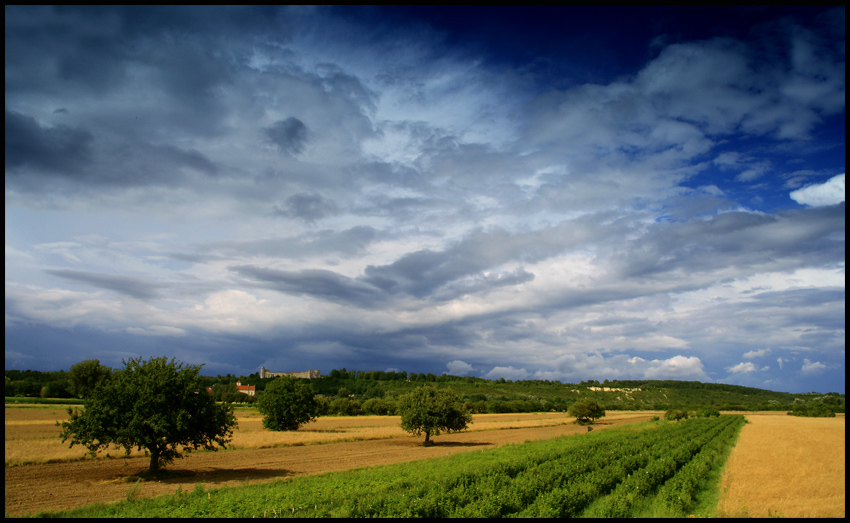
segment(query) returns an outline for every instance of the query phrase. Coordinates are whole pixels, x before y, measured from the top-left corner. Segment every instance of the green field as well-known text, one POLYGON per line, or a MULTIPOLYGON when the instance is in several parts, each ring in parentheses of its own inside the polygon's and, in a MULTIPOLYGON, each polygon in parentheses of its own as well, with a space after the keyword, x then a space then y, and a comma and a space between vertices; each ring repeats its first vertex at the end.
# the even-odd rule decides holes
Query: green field
POLYGON ((725 415, 718 418, 697 418, 679 422, 653 422, 586 434, 507 446, 490 450, 458 454, 449 457, 314 476, 234 488, 208 489, 199 484, 194 491, 149 499, 132 499, 113 505, 97 505, 44 516, 97 517, 529 517, 626 517, 710 515, 715 507, 720 470, 745 418, 725 415))

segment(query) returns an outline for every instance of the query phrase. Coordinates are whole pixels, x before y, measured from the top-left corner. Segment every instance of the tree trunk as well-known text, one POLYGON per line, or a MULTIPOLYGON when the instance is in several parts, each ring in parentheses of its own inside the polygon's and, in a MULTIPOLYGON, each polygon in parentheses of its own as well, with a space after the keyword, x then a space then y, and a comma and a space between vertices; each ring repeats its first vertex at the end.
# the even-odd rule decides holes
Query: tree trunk
POLYGON ((159 471, 159 463, 160 449, 154 445, 153 447, 149 448, 150 458, 149 472, 153 473, 159 471))
POLYGON ((425 440, 423 444, 423 446, 430 446, 433 444, 430 440, 430 431, 426 430, 425 433, 425 440))

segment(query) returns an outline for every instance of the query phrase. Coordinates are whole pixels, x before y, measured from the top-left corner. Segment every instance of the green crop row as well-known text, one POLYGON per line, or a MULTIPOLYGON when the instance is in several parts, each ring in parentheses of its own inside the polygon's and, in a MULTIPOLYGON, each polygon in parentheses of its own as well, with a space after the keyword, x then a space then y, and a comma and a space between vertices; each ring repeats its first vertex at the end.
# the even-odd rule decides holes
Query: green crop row
POLYGON ((242 487, 208 490, 199 485, 195 493, 178 494, 68 512, 75 517, 104 516, 150 517, 158 515, 200 517, 240 516, 351 517, 540 517, 600 515, 635 515, 634 507, 648 499, 659 500, 671 508, 669 514, 684 514, 698 489, 705 487, 700 480, 710 468, 720 465, 713 457, 731 441, 743 422, 742 416, 722 416, 718 418, 644 424, 641 430, 609 430, 466 453, 448 457, 242 487))
POLYGON ((708 427, 703 422, 699 428, 704 431, 686 439, 677 438, 676 442, 658 454, 644 467, 630 474, 608 495, 597 499, 584 515, 595 517, 627 517, 635 515, 636 507, 642 504, 663 486, 664 494, 660 497, 673 514, 685 514, 693 505, 693 495, 702 484, 701 480, 707 472, 716 462, 707 459, 717 455, 711 451, 725 448, 737 433, 743 421, 741 416, 729 417, 708 427))

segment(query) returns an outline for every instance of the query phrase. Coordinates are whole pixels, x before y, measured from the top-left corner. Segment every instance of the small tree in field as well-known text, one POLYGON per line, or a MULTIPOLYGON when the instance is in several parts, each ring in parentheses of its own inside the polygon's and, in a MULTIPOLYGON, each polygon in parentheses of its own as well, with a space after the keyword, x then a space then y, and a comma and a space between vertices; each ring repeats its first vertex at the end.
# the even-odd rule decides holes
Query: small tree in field
POLYGON ((62 423, 62 441, 71 440, 70 446, 77 444, 85 446, 93 457, 100 449, 108 449, 110 445, 124 448, 127 454, 134 448, 147 451, 150 457, 149 472, 157 472, 161 466, 181 457, 181 452, 201 449, 216 450, 216 445, 223 447, 230 441, 236 421, 229 405, 217 405, 202 385, 198 376, 201 366, 186 366, 164 357, 144 361, 140 358, 125 361, 125 369, 113 373, 111 379, 102 382, 89 392, 83 412, 68 408, 70 420, 62 423))
POLYGON ((472 416, 464 406, 459 397, 449 391, 428 387, 421 387, 406 395, 401 398, 398 405, 398 411, 401 415, 401 428, 414 435, 426 434, 423 445, 428 446, 432 444, 430 440, 431 435, 438 435, 442 432, 450 433, 464 430, 472 420, 472 416))
POLYGON ((588 398, 582 398, 571 405, 568 409, 568 414, 576 418, 581 423, 592 423, 606 414, 604 408, 595 400, 588 398))
POLYGON ((315 420, 320 410, 320 405, 314 398, 314 392, 310 383, 302 379, 283 376, 273 380, 260 395, 256 404, 259 411, 264 415, 263 422, 264 428, 276 431, 293 431, 298 429, 301 425, 315 420))

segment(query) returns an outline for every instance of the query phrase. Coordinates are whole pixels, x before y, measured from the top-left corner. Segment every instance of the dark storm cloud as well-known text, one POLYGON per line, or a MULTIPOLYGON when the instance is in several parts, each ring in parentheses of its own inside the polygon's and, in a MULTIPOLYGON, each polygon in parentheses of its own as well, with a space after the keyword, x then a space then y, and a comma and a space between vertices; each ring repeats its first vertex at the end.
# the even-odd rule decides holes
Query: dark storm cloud
POLYGON ((659 276, 675 271, 686 271, 691 274, 733 267, 740 269, 764 266, 772 270, 788 270, 801 264, 817 266, 839 263, 844 260, 845 208, 842 203, 829 207, 791 211, 770 215, 740 212, 723 214, 709 219, 695 220, 685 223, 657 223, 644 235, 625 244, 625 253, 614 263, 625 277, 634 278, 659 276))
POLYGON ((5 7, 6 91, 31 90, 55 92, 60 85, 63 89, 83 87, 100 93, 126 80, 129 65, 144 63, 161 69, 165 81, 177 90, 197 95, 216 81, 219 75, 207 66, 224 39, 241 38, 245 33, 258 36, 272 32, 280 40, 287 40, 287 20, 278 16, 278 9, 259 6, 219 6, 203 8, 172 6, 9 6, 5 7), (215 45, 196 46, 192 49, 173 45, 182 40, 186 42, 203 40, 215 45))
POLYGON ((307 127, 302 121, 294 117, 291 117, 274 123, 270 126, 264 129, 266 136, 278 149, 287 154, 294 155, 301 153, 304 149, 307 139, 307 127))
POLYGON ((764 311, 770 311, 770 321, 774 321, 780 313, 783 317, 782 324, 807 326, 801 330, 801 335, 806 334, 813 335, 817 333, 823 334, 828 337, 835 337, 837 342, 843 340, 846 321, 844 312, 846 297, 846 289, 830 288, 805 288, 780 291, 768 291, 756 294, 752 298, 753 308, 758 308, 764 311))
POLYGON ((333 200, 327 199, 318 194, 299 193, 286 199, 285 205, 275 207, 274 214, 278 216, 303 219, 306 223, 314 223, 326 216, 336 214, 338 211, 337 207, 333 200))
POLYGON ((38 180, 45 176, 59 176, 70 182, 86 184, 106 184, 120 186, 138 186, 163 183, 173 184, 183 178, 183 170, 188 169, 210 175, 218 174, 218 167, 202 153, 193 149, 183 149, 170 144, 153 144, 139 141, 122 143, 109 147, 99 147, 95 154, 95 137, 88 130, 61 125, 52 127, 40 125, 35 119, 7 109, 5 113, 5 165, 7 172, 13 175, 6 180, 7 185, 41 191, 57 189, 52 185, 38 180))
POLYGON ((547 246, 537 245, 535 249, 529 248, 529 243, 538 239, 536 235, 512 235, 501 229, 487 232, 478 231, 444 251, 422 250, 404 255, 393 263, 380 266, 369 265, 362 276, 352 279, 327 270, 280 271, 251 266, 230 267, 240 275, 271 283, 274 289, 285 293, 304 294, 331 301, 339 301, 371 306, 397 295, 406 295, 421 299, 430 298, 440 301, 449 300, 471 293, 485 294, 496 288, 519 285, 534 280, 534 275, 522 268, 502 273, 486 273, 488 269, 513 261, 536 261, 554 255, 563 248, 563 238, 547 246))
POLYGON ((45 272, 62 278, 80 282, 100 288, 108 290, 134 298, 142 300, 151 300, 159 297, 159 285, 151 283, 145 280, 124 276, 119 276, 93 272, 73 270, 58 269, 56 270, 46 270, 45 272))
POLYGON ((331 271, 318 269, 308 269, 297 271, 283 271, 246 265, 230 267, 231 271, 254 282, 265 288, 270 288, 283 293, 298 295, 307 295, 334 302, 354 304, 358 306, 367 307, 382 299, 381 291, 370 285, 338 274, 331 271))
POLYGON ((14 172, 20 168, 27 167, 38 170, 43 169, 51 172, 77 175, 77 170, 91 162, 91 145, 93 137, 88 131, 61 125, 50 127, 40 125, 35 118, 11 111, 7 108, 5 112, 5 168, 14 172))
MULTIPOLYGON (((447 283, 467 277, 478 275, 484 271, 511 262, 536 262, 558 254, 587 234, 586 220, 566 222, 557 226, 536 231, 511 233, 502 229, 476 230, 460 241, 442 251, 424 249, 404 255, 393 263, 381 266, 368 266, 365 270, 365 280, 389 292, 403 292, 419 298, 428 296, 447 283)), ((527 275, 516 280, 518 284, 529 280, 527 275)), ((496 278, 491 284, 500 280, 496 278)), ((505 282, 515 280, 509 278, 505 282)))
POLYGON ((191 254, 183 253, 178 256, 187 261, 218 260, 228 257, 236 259, 257 256, 265 256, 291 258, 296 260, 315 256, 354 256, 360 254, 373 242, 388 235, 369 226, 356 226, 345 230, 337 231, 325 229, 292 237, 280 237, 257 240, 217 242, 198 246, 202 254, 191 254))
POLYGON ((5 7, 5 46, 6 68, 5 86, 7 94, 24 91, 56 93, 60 88, 76 90, 82 88, 101 93, 112 87, 124 77, 123 56, 127 48, 121 42, 123 38, 121 10, 53 7, 12 6, 5 7))
POLYGON ((205 173, 209 175, 213 175, 217 173, 218 169, 215 164, 199 151, 191 149, 186 150, 170 145, 160 145, 158 146, 151 146, 163 160, 176 166, 182 166, 205 173))

